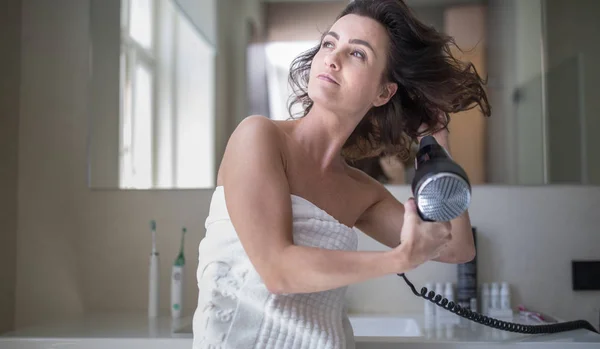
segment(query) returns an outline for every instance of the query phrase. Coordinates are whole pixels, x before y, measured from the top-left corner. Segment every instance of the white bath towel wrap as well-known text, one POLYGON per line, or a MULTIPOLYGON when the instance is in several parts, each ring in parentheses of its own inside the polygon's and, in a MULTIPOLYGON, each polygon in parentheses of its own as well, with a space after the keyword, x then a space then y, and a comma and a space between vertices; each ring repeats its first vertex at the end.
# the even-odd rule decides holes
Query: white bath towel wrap
MULTIPOLYGON (((193 319, 194 349, 222 349, 245 348, 268 349, 276 348, 293 349, 354 349, 354 338, 344 305, 345 287, 317 293, 275 295, 269 292, 244 251, 232 224, 226 207, 223 187, 219 186, 214 191, 206 224, 206 234, 199 246, 199 263, 197 273, 199 291, 198 304, 193 319)), ((293 218, 293 236, 295 244, 335 250, 356 250, 358 242, 357 234, 355 230, 339 222, 326 212, 302 197, 291 195, 293 218)))

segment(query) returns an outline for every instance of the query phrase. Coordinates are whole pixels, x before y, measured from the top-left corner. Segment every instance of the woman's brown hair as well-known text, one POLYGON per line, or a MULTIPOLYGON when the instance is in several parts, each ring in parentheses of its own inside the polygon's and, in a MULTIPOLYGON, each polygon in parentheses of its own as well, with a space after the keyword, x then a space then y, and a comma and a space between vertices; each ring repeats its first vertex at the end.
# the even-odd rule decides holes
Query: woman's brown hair
MULTIPOLYGON (((382 154, 397 155, 404 160, 409 158, 411 145, 419 135, 432 133, 448 125, 450 113, 456 113, 479 106, 483 114, 487 116, 491 114, 483 81, 472 63, 464 63, 452 56, 451 47, 456 45, 454 39, 420 22, 402 0, 354 0, 338 15, 337 19, 349 14, 355 14, 373 19, 384 26, 390 39, 387 67, 383 77, 385 81, 398 83, 398 90, 386 105, 371 108, 350 136, 343 148, 343 153, 347 160, 351 161, 382 154), (419 132, 420 124, 426 124, 427 128, 419 132)), ((308 95, 308 80, 312 61, 319 49, 320 45, 303 53, 292 62, 289 78, 294 94, 288 106, 291 114, 292 106, 299 103, 303 106, 303 117, 309 112, 313 104, 308 95)))

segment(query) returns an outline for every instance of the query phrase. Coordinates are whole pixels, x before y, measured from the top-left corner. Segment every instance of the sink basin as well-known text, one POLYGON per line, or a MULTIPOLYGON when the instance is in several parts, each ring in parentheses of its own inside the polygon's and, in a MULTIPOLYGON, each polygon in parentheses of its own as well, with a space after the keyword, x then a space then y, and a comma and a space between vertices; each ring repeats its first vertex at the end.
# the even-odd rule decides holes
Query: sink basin
POLYGON ((355 337, 417 337, 422 336, 422 333, 418 323, 415 319, 409 317, 387 316, 378 316, 360 315, 354 316, 350 315, 349 319, 352 325, 355 337))
MULTIPOLYGON (((366 315, 349 315, 349 319, 352 325, 355 337, 419 337, 423 335, 417 321, 413 318, 408 317, 390 316, 380 315, 376 316, 366 315)), ((192 317, 188 318, 179 325, 174 327, 173 333, 182 333, 187 334, 192 333, 192 317)))

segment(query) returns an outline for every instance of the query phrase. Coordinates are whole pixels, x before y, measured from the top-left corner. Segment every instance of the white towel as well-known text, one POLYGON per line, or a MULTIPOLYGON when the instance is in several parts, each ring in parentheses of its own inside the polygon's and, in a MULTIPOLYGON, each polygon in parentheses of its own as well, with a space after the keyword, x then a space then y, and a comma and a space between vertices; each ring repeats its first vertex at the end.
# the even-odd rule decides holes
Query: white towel
MULTIPOLYGON (((213 194, 209 215, 206 221, 206 235, 199 245, 199 261, 197 276, 199 290, 198 305, 193 318, 194 349, 215 349, 246 348, 269 349, 274 348, 297 349, 319 348, 330 349, 354 349, 354 335, 344 307, 345 287, 322 292, 300 294, 274 295, 269 292, 244 251, 232 224, 226 207, 223 186, 218 186, 213 194)), ((306 199, 292 194, 293 234, 294 244, 336 250, 356 250, 358 242, 356 231, 345 225, 306 199)))

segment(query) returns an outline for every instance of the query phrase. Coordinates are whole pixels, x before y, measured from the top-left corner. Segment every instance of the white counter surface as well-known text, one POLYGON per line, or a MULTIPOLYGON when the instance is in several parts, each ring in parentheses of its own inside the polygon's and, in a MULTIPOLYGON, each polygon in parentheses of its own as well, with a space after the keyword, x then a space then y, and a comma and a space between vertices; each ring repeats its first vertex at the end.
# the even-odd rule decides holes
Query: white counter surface
MULTIPOLYGON (((578 330, 551 334, 527 335, 498 330, 465 320, 461 323, 439 322, 434 323, 427 321, 420 315, 403 314, 399 315, 351 315, 356 336, 357 348, 473 348, 479 347, 492 348, 496 347, 529 348, 600 348, 600 335, 587 330, 578 330), (374 331, 382 331, 386 334, 367 334, 374 331), (383 329, 386 325, 390 330, 383 329), (393 332, 402 327, 398 332, 393 332)), ((26 328, 0 335, 0 348, 103 348, 128 348, 141 346, 146 349, 161 348, 192 348, 191 316, 174 322, 168 316, 150 320, 143 314, 112 313, 89 315, 70 321, 26 328)), ((515 317, 512 322, 528 323, 522 319, 515 317)))

